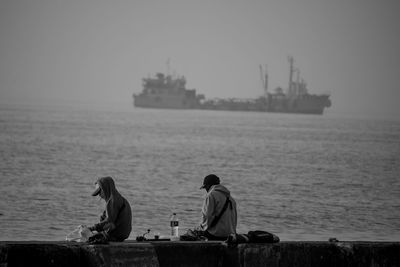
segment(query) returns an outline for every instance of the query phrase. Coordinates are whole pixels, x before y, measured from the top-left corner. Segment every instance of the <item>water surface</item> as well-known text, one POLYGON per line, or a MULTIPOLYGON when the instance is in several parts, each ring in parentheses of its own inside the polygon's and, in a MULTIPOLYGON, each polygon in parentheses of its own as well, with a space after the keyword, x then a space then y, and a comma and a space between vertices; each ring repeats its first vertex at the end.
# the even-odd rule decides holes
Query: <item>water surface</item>
POLYGON ((199 190, 203 177, 211 172, 219 175, 223 183, 230 189, 238 204, 238 232, 244 233, 250 230, 265 230, 275 233, 283 240, 327 240, 332 237, 344 240, 400 241, 400 122, 394 120, 345 118, 347 117, 246 112, 157 110, 146 109, 112 110, 73 110, 54 108, 2 108, 0 113, 0 240, 61 240, 78 225, 96 223, 104 205, 103 200, 90 196, 96 177, 109 175, 114 177, 119 191, 130 201, 133 213, 133 231, 130 238, 143 233, 149 228, 154 232, 169 234, 169 214, 176 212, 180 219, 181 232, 198 224, 204 191, 199 190))

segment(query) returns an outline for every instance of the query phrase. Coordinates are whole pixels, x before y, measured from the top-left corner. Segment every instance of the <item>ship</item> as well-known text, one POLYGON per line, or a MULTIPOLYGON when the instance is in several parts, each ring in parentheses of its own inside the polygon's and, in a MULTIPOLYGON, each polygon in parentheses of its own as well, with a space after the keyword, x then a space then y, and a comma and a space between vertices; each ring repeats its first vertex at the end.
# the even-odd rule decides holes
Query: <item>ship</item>
POLYGON ((173 77, 172 75, 166 75, 158 72, 154 78, 150 77, 142 79, 143 92, 133 95, 135 107, 150 108, 179 109, 196 109, 200 108, 202 99, 204 99, 204 95, 200 95, 196 93, 196 89, 186 89, 186 80, 184 76, 173 77))
POLYGON ((268 87, 268 73, 260 66, 261 81, 264 92, 262 96, 252 99, 240 99, 236 98, 220 99, 206 99, 203 94, 197 94, 195 89, 186 89, 186 80, 184 76, 174 76, 157 73, 155 77, 143 78, 143 89, 141 93, 133 95, 134 103, 134 107, 151 108, 190 109, 221 110, 232 111, 250 111, 267 112, 290 113, 313 114, 323 114, 324 109, 331 106, 330 94, 309 94, 306 82, 300 78, 300 70, 294 67, 294 61, 293 57, 288 57, 289 65, 289 82, 286 92, 281 87, 277 87, 273 92, 269 92, 268 87), (296 72, 298 78, 294 82, 293 77, 296 72))

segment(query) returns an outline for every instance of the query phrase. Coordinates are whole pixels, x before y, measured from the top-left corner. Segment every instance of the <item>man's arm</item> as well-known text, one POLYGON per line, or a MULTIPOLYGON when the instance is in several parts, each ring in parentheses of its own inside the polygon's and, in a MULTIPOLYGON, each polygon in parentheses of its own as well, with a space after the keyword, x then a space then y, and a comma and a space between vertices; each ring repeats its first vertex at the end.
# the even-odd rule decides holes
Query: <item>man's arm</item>
POLYGON ((107 203, 105 212, 105 216, 102 216, 103 220, 92 227, 89 229, 93 229, 99 232, 104 231, 108 232, 116 228, 115 223, 115 222, 117 218, 119 209, 118 208, 115 202, 116 201, 110 200, 110 203, 107 203))
POLYGON ((200 225, 203 231, 207 230, 210 224, 214 218, 215 217, 214 212, 215 214, 215 201, 214 197, 210 194, 205 198, 202 209, 202 220, 200 225))

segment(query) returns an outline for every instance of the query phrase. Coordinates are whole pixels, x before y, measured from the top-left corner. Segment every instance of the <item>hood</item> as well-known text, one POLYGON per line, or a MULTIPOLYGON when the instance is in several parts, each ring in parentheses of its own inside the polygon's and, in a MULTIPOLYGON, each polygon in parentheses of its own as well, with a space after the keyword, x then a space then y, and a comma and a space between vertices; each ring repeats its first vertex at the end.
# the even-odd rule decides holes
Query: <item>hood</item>
POLYGON ((111 197, 113 195, 118 194, 117 190, 116 189, 115 184, 112 178, 110 177, 102 177, 97 180, 97 182, 99 186, 104 193, 105 199, 107 202, 111 197))
POLYGON ((216 184, 218 185, 213 185, 210 189, 209 194, 214 191, 217 191, 222 193, 227 196, 230 196, 230 191, 224 186, 220 184, 216 184))

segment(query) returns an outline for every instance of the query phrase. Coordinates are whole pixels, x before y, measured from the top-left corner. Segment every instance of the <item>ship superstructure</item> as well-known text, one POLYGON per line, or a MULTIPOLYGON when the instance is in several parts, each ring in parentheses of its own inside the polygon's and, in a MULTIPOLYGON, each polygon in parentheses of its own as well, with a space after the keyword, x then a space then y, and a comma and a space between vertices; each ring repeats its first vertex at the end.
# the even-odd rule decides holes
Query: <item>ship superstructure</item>
POLYGON ((294 68, 293 57, 288 57, 289 63, 289 80, 287 92, 285 93, 281 87, 276 88, 274 93, 268 93, 267 72, 265 75, 264 84, 266 103, 266 111, 273 112, 298 113, 323 114, 324 109, 331 106, 330 95, 326 94, 322 94, 318 95, 314 94, 309 94, 306 82, 300 78, 300 71, 298 68, 294 68), (296 81, 293 81, 293 76, 296 71, 297 76, 296 81))
POLYGON ((200 107, 200 100, 205 97, 202 95, 197 95, 195 89, 186 89, 186 80, 184 76, 178 77, 173 77, 170 75, 165 75, 162 73, 157 73, 155 78, 143 78, 143 91, 139 94, 133 96, 134 100, 134 104, 136 107, 155 108, 163 108, 186 109, 194 109, 200 107))

